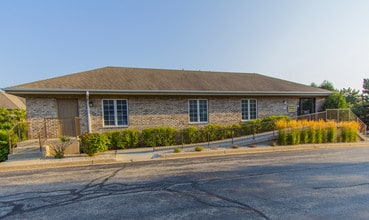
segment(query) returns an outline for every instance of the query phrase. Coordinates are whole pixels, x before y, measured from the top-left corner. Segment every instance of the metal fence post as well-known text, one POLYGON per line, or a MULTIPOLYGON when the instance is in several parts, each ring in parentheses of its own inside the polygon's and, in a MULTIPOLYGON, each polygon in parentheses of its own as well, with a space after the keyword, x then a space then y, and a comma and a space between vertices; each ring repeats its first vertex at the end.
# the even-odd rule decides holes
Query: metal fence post
POLYGON ((181 134, 181 138, 182 140, 181 139, 182 145, 182 149, 184 149, 184 132, 182 129, 181 134))

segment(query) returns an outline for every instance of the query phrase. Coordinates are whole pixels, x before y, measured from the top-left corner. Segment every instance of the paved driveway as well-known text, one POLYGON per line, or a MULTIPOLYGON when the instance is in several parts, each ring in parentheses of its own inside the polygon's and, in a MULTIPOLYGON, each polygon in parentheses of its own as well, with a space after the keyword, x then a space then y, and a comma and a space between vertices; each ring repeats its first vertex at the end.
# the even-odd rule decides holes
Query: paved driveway
POLYGON ((160 161, 80 167, 0 173, 0 219, 369 219, 369 148, 362 147, 326 149, 292 152, 279 152, 248 155, 240 155, 160 161))

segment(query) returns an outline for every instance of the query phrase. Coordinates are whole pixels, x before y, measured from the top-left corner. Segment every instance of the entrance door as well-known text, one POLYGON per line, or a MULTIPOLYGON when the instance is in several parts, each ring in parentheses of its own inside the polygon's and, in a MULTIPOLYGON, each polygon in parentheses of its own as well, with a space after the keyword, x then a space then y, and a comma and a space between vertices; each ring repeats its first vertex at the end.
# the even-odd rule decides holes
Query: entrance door
POLYGON ((60 122, 60 126, 61 136, 76 136, 77 132, 76 131, 76 117, 79 117, 78 110, 78 100, 76 99, 59 99, 57 100, 58 106, 58 115, 60 122))
POLYGON ((298 114, 301 115, 305 115, 315 113, 315 98, 301 98, 300 101, 299 105, 299 109, 298 114))

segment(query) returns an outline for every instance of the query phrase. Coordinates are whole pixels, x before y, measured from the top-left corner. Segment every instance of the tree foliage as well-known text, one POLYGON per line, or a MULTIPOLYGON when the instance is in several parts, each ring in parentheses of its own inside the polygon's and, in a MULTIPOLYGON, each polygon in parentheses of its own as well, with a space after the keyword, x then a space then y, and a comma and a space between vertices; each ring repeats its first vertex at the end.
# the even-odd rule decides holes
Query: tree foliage
POLYGON ((346 100, 342 94, 338 92, 333 92, 332 94, 328 96, 322 107, 323 111, 327 109, 336 109, 347 108, 348 106, 346 102, 346 100))
POLYGON ((319 88, 325 89, 331 91, 336 91, 336 90, 332 83, 327 80, 325 80, 320 84, 319 88))

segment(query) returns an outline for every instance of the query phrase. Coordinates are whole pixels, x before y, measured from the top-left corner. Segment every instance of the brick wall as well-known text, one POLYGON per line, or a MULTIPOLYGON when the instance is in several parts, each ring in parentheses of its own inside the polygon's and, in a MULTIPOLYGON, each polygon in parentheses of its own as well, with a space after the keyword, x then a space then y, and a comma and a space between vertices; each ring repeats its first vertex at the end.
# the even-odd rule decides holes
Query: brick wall
MULTIPOLYGON (((92 132, 104 132, 120 128, 103 127, 102 108, 102 99, 127 99, 129 112, 129 128, 133 128, 141 130, 146 128, 162 126, 171 126, 179 129, 187 127, 191 125, 202 127, 210 123, 222 125, 228 125, 241 122, 241 100, 251 98, 249 97, 184 97, 164 96, 156 97, 142 96, 126 97, 108 96, 110 97, 90 98, 94 105, 90 108, 91 116, 91 124, 92 132), (208 123, 197 123, 193 124, 189 122, 188 111, 188 99, 208 99, 208 123)), ((273 115, 288 115, 292 117, 296 117, 296 112, 287 113, 287 106, 292 104, 297 106, 298 102, 298 98, 252 98, 257 99, 258 105, 258 117, 263 117, 273 115)), ((81 126, 82 132, 87 131, 87 119, 84 115, 86 107, 85 100, 80 104, 81 126)))
MULTIPOLYGON (((211 124, 229 125, 241 122, 241 99, 256 99, 258 108, 257 113, 259 118, 274 115, 288 115, 295 118, 297 111, 288 112, 288 106, 297 106, 300 99, 293 97, 280 98, 278 97, 212 97, 170 96, 159 96, 155 97, 149 96, 103 96, 95 97, 91 96, 90 100, 94 105, 90 108, 91 128, 91 132, 105 132, 111 130, 121 129, 119 128, 111 128, 103 127, 102 104, 102 99, 124 99, 128 100, 129 120, 129 124, 128 128, 133 128, 141 130, 150 127, 165 126, 169 126, 181 129, 193 125, 201 127, 211 124), (208 123, 192 124, 189 122, 188 111, 188 99, 208 99, 208 123)), ((32 123, 29 131, 34 133, 39 130, 44 118, 57 118, 57 100, 53 98, 27 98, 27 114, 29 119, 32 123)), ((83 95, 78 98, 78 104, 80 120, 80 130, 82 134, 88 132, 87 106, 86 99, 83 95)), ((50 127, 57 134, 58 127, 56 123, 49 121, 50 127)), ((317 99, 317 109, 321 104, 323 99, 317 99)))
POLYGON ((43 135, 47 134, 49 136, 57 137, 59 133, 57 118, 57 104, 56 99, 52 98, 27 98, 26 104, 27 108, 28 132, 29 138, 38 138, 39 133, 42 132, 43 135), (46 126, 46 132, 44 127, 46 126))

